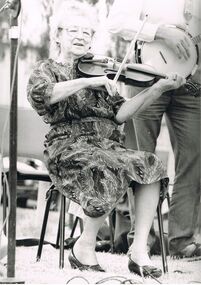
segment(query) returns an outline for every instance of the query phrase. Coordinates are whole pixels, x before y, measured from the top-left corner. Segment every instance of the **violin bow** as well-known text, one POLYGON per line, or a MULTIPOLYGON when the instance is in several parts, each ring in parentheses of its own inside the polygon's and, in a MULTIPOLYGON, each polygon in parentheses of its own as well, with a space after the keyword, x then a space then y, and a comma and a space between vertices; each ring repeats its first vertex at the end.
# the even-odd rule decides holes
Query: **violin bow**
POLYGON ((116 84, 122 71, 124 66, 126 63, 129 56, 131 52, 134 48, 136 42, 138 38, 138 37, 142 30, 146 21, 147 21, 148 15, 146 15, 142 23, 142 24, 139 29, 136 33, 135 36, 131 42, 129 47, 123 60, 120 65, 118 70, 113 80, 114 80, 116 84))
MULTIPOLYGON (((135 35, 135 36, 131 42, 129 47, 123 60, 119 67, 119 68, 113 80, 114 80, 116 84, 118 80, 120 75, 127 60, 131 52, 134 48, 136 42, 138 38, 138 37, 142 30, 146 21, 147 21, 148 15, 146 15, 143 21, 141 26, 135 35)), ((137 148, 139 150, 140 150, 139 143, 138 135, 137 134, 137 130, 136 128, 134 119, 131 121, 133 121, 134 131, 136 136, 137 148)))

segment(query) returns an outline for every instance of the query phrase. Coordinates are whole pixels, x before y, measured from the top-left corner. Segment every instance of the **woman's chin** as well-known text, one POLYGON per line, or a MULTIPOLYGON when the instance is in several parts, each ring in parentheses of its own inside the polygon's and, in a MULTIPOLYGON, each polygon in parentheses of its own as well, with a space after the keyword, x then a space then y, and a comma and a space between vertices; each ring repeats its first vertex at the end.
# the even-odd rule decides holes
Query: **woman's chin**
POLYGON ((84 56, 87 52, 86 50, 83 50, 83 48, 75 47, 77 48, 74 48, 72 52, 74 55, 75 56, 80 57, 84 56))

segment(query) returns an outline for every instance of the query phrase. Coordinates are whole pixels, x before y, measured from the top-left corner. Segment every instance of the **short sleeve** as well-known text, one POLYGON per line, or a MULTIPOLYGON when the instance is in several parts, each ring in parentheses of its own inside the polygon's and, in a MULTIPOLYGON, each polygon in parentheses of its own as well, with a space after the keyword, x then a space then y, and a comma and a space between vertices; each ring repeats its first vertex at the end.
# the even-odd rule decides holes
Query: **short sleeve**
POLYGON ((27 96, 28 100, 32 106, 38 113, 40 116, 44 116, 46 113, 50 111, 50 99, 52 95, 53 89, 56 82, 56 79, 54 74, 51 70, 50 63, 47 61, 41 61, 36 64, 36 65, 29 79, 27 87, 27 96))

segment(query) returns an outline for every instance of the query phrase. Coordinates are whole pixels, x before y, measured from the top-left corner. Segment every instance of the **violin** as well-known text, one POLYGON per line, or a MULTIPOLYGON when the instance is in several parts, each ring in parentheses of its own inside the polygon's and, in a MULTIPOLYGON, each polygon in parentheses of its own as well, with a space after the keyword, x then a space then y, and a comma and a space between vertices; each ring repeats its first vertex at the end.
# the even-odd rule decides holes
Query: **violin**
POLYGON ((128 64, 127 61, 131 52, 134 48, 137 41, 139 35, 143 28, 148 16, 146 15, 143 21, 141 26, 135 35, 135 36, 131 42, 124 58, 121 63, 111 58, 103 56, 97 56, 90 54, 88 54, 81 58, 78 64, 77 68, 81 75, 86 77, 99 76, 106 76, 110 79, 114 80, 116 82, 119 80, 124 82, 125 84, 129 84, 135 86, 144 87, 148 87, 154 84, 158 79, 168 77, 164 74, 159 73, 154 71, 153 67, 148 65, 138 64, 128 64))
MULTIPOLYGON (((79 74, 84 77, 89 77, 106 76, 110 79, 114 79, 122 63, 112 58, 105 56, 94 55, 90 53, 81 58, 78 63, 77 68, 79 74)), ((165 74, 155 71, 153 67, 143 64, 125 63, 123 68, 118 78, 119 81, 131 86, 146 87, 152 86, 155 82, 161 78, 168 78, 165 74)))

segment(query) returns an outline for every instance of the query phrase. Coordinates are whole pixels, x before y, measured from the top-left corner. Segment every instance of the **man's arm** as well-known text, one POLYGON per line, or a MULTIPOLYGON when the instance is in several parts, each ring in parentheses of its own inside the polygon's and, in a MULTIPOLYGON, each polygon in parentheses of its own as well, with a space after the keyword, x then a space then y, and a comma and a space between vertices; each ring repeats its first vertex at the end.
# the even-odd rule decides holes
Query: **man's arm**
MULTIPOLYGON (((109 16, 108 15, 107 25, 109 32, 117 34, 125 39, 130 41, 134 38, 136 33, 142 25, 141 15, 143 11, 142 0, 115 0, 113 5, 111 8, 109 16)), ((188 59, 190 55, 189 46, 187 39, 184 34, 179 32, 179 30, 164 25, 162 21, 156 24, 150 22, 151 15, 148 15, 148 19, 139 35, 139 40, 147 42, 151 42, 156 39, 160 39, 164 40, 164 43, 171 47, 175 52, 179 59, 188 59)), ((154 10, 154 4, 153 7, 154 10)))
POLYGON ((178 58, 181 59, 183 58, 187 60, 190 56, 189 46, 190 46, 186 36, 185 35, 185 34, 180 32, 179 29, 172 28, 164 25, 162 25, 158 27, 156 34, 155 39, 160 39, 164 40, 164 42, 174 50, 178 58))
MULTIPOLYGON (((108 31, 112 33, 117 34, 122 37, 126 40, 130 40, 131 41, 134 37, 137 31, 141 29, 143 21, 144 20, 140 18, 142 10, 142 0, 115 0, 113 5, 111 8, 107 21, 107 25, 108 31)), ((157 30, 159 25, 150 23, 148 18, 147 21, 144 25, 143 29, 139 35, 139 39, 143 41, 150 42, 154 40, 157 30)))

